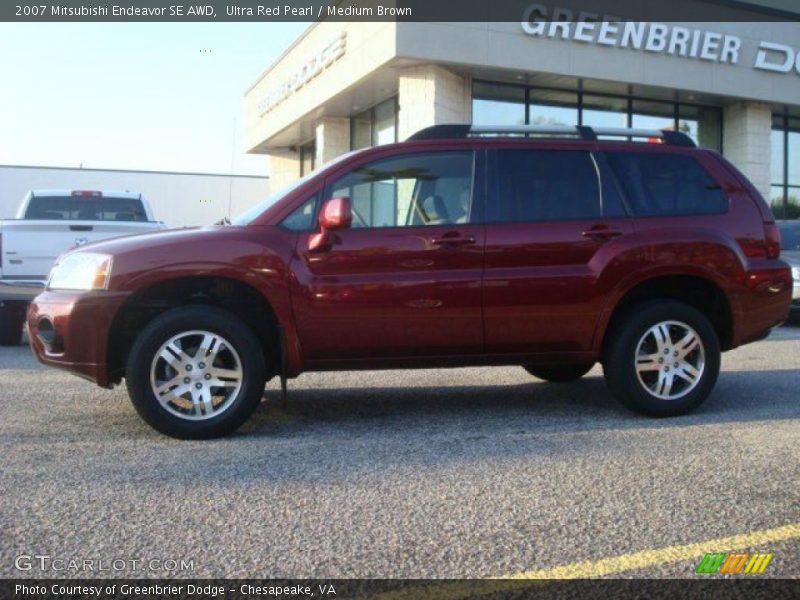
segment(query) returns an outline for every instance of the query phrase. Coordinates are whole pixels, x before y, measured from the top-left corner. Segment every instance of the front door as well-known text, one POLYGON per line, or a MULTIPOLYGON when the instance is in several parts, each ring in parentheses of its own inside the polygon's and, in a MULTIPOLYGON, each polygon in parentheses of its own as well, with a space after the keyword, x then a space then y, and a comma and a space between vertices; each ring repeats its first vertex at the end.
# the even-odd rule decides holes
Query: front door
POLYGON ((633 232, 632 222, 626 215, 619 190, 608 182, 601 185, 599 165, 594 156, 585 150, 519 149, 496 150, 490 154, 490 183, 486 209, 487 221, 486 262, 484 285, 486 350, 493 353, 546 353, 589 351, 605 292, 598 277, 605 262, 601 254, 626 241, 625 236, 633 232))
POLYGON ((476 154, 471 150, 408 153, 365 163, 327 183, 322 199, 350 197, 353 216, 351 228, 334 232, 331 244, 323 250, 309 251, 308 242, 311 234, 299 235, 292 289, 292 301, 304 355, 308 361, 336 361, 473 354, 483 351, 481 291, 485 229, 474 216, 473 174, 476 170, 476 154))

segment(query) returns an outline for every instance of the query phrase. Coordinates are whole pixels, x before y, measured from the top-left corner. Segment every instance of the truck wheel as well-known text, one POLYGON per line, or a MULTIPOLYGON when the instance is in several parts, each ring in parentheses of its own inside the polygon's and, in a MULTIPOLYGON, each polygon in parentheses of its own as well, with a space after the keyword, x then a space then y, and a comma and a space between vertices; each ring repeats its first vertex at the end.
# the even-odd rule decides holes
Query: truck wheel
POLYGON ((625 315, 609 333, 603 363, 607 384, 617 399, 630 410, 654 417, 676 416, 687 413, 701 404, 711 392, 719 375, 721 353, 717 334, 708 319, 696 309, 681 302, 670 300, 660 300, 640 305, 625 315))
POLYGON ((203 439, 223 436, 236 430, 257 408, 263 395, 265 380, 265 363, 261 345, 252 331, 237 317, 225 310, 206 306, 190 306, 171 310, 153 320, 136 339, 128 358, 126 370, 126 385, 134 407, 144 420, 161 433, 181 439, 203 439))
POLYGON ((562 383, 571 382, 579 379, 591 370, 593 364, 566 364, 562 365, 547 365, 543 366, 531 365, 526 365, 522 367, 533 376, 546 381, 554 383, 562 383))
POLYGON ((23 328, 24 324, 26 303, 17 301, 11 301, 7 302, 0 302, 0 346, 13 346, 21 344, 23 337, 23 328))

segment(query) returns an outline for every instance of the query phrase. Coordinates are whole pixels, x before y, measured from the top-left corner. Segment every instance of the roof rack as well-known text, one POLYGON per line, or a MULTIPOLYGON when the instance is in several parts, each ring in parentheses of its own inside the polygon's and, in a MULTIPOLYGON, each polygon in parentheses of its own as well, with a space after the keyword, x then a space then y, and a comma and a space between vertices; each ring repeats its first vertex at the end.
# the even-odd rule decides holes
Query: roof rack
POLYGON ((411 136, 408 140, 459 139, 477 135, 498 134, 509 134, 524 135, 531 134, 549 136, 574 136, 586 141, 597 141, 599 136, 604 136, 634 138, 659 138, 663 143, 677 146, 696 147, 695 142, 683 132, 667 130, 651 129, 616 128, 578 126, 550 126, 528 125, 500 126, 476 126, 465 124, 443 124, 429 127, 421 130, 411 136))

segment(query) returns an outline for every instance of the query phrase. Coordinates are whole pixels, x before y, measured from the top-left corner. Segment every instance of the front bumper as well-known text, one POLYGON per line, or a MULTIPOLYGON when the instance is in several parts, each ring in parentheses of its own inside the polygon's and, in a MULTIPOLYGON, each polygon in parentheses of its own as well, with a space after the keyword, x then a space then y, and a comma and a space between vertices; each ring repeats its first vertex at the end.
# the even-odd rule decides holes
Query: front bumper
POLYGON ((129 294, 125 293, 102 291, 83 292, 61 291, 45 291, 33 300, 28 309, 27 322, 31 348, 40 362, 50 366, 67 370, 107 388, 111 383, 108 366, 108 340, 115 315, 129 294))
POLYGON ((13 301, 21 301, 28 302, 34 299, 40 293, 44 290, 45 284, 45 280, 28 280, 0 279, 0 302, 13 301))

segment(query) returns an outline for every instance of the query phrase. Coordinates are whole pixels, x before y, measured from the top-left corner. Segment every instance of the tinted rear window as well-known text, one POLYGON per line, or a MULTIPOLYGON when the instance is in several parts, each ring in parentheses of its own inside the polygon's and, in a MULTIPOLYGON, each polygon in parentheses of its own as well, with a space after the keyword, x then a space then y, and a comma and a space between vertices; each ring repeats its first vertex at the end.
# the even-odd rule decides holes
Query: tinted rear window
POLYGON ((588 152, 577 151, 527 150, 503 150, 497 152, 496 189, 493 200, 487 207, 487 219, 491 222, 528 222, 600 218, 603 213, 601 206, 597 172, 588 152))
POLYGON ((611 152, 606 155, 628 197, 634 213, 639 216, 673 216, 718 214, 727 212, 729 205, 728 198, 717 183, 693 157, 684 155, 662 154, 639 152, 611 152))
POLYGON ((144 222, 148 219, 142 203, 139 199, 131 198, 64 196, 44 196, 31 198, 24 218, 35 220, 77 220, 100 221, 144 222))

